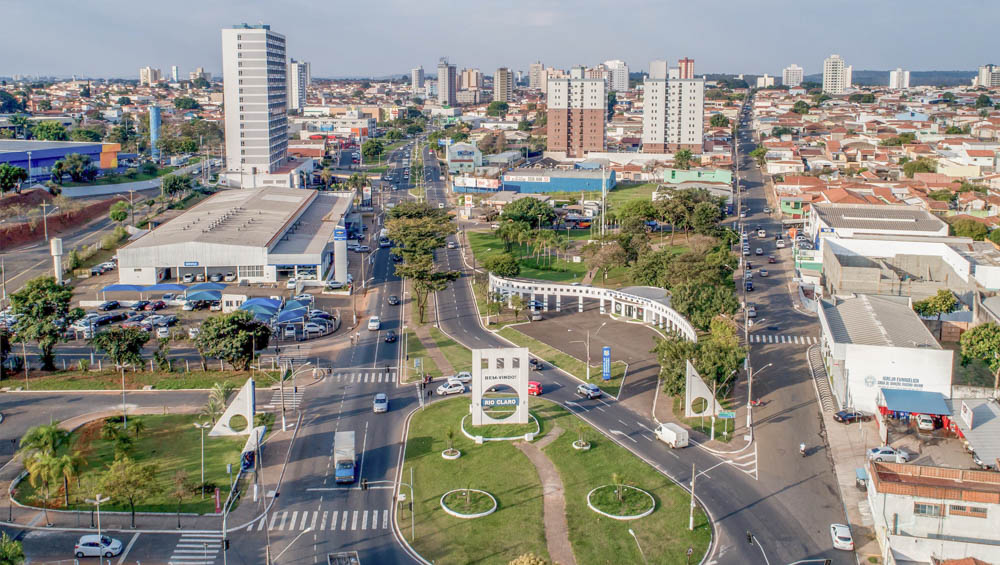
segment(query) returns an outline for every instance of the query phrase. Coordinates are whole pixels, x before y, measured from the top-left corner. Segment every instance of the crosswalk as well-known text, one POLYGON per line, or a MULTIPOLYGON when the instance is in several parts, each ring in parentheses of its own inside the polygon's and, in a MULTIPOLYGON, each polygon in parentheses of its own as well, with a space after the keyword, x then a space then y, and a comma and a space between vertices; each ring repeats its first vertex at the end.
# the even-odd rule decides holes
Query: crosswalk
POLYGON ((750 334, 750 343, 767 343, 809 345, 818 343, 818 339, 813 336, 785 335, 780 334, 750 334))
POLYGON ((298 391, 294 391, 290 385, 287 384, 283 392, 280 388, 274 391, 270 400, 267 404, 262 405, 261 408, 266 409, 276 409, 282 407, 282 394, 284 394, 284 405, 286 409, 293 410, 297 409, 301 403, 303 398, 303 389, 300 387, 298 391))
POLYGON ((397 373, 392 371, 387 372, 373 371, 359 371, 355 372, 337 372, 330 377, 338 382, 351 383, 396 383, 397 373))
POLYGON ((389 509, 373 509, 371 510, 342 510, 282 511, 272 512, 266 520, 262 518, 257 523, 252 523, 247 527, 247 531, 262 531, 266 526, 269 531, 301 531, 306 529, 324 531, 384 530, 389 528, 389 509))
POLYGON ((167 565, 211 565, 215 563, 217 554, 222 550, 222 534, 207 533, 203 534, 191 533, 185 533, 180 536, 167 565))
POLYGON ((310 343, 301 345, 290 345, 280 346, 280 354, 262 354, 260 357, 260 363, 262 367, 276 367, 283 364, 288 363, 295 365, 304 363, 310 359, 311 347, 310 343))

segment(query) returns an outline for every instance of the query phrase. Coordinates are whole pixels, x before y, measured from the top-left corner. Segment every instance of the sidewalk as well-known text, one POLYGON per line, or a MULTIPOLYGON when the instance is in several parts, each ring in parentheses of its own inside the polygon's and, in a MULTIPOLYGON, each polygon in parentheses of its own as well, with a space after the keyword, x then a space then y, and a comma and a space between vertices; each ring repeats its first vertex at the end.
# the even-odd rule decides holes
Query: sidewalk
MULTIPOLYGON (((416 307, 416 298, 414 297, 406 303, 408 326, 420 341, 426 351, 443 375, 454 375, 456 371, 438 347, 430 332, 431 322, 421 325, 417 324, 418 314, 416 307)), ((439 328, 440 321, 436 319, 437 308, 436 307, 437 293, 433 293, 428 298, 427 312, 435 316, 434 325, 439 328)))
POLYGON ((823 412, 824 426, 827 432, 827 439, 841 496, 849 520, 858 558, 864 562, 871 556, 877 557, 881 555, 880 547, 875 538, 871 513, 866 491, 859 490, 856 485, 856 469, 866 467, 866 452, 868 448, 879 445, 877 429, 873 421, 847 425, 836 422, 831 412, 823 412))

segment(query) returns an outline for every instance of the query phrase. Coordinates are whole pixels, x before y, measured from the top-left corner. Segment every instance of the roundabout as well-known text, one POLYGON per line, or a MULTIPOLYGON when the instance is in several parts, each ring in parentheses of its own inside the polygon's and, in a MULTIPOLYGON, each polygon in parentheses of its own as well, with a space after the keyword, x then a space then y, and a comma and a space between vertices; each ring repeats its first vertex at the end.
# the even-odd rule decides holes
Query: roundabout
POLYGON ((596 488, 590 491, 587 496, 587 505, 594 512, 606 517, 621 521, 634 520, 646 517, 656 510, 656 502, 652 494, 637 487, 622 484, 618 485, 608 484, 596 488))
POLYGON ((454 517, 462 519, 474 519, 488 516, 497 510, 498 506, 496 499, 488 492, 476 489, 456 489, 445 493, 440 499, 440 506, 445 512, 454 517))

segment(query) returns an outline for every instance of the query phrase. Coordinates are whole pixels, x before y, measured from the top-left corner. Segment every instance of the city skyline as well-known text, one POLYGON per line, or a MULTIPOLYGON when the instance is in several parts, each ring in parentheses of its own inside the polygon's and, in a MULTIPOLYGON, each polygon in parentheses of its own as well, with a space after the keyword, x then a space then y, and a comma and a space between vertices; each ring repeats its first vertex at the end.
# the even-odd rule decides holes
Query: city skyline
POLYGON ((280 10, 257 0, 241 3, 196 4, 185 0, 168 13, 118 2, 86 5, 55 0, 50 7, 64 17, 43 22, 32 16, 32 5, 17 1, 5 7, 10 19, 25 22, 0 38, 0 50, 20 55, 0 65, 0 76, 14 75, 105 78, 133 78, 140 67, 153 66, 169 76, 171 66, 178 65, 181 77, 198 65, 216 73, 222 71, 218 29, 241 23, 267 23, 288 33, 288 56, 313 62, 313 77, 376 77, 404 75, 419 64, 432 69, 440 57, 447 56, 459 68, 478 68, 489 73, 500 66, 525 71, 536 59, 556 68, 595 64, 610 59, 621 59, 634 69, 645 68, 651 60, 693 57, 698 73, 778 74, 792 62, 801 65, 807 75, 821 72, 823 58, 838 52, 858 70, 971 70, 991 62, 990 11, 1000 15, 1000 6, 956 4, 951 15, 964 23, 963 33, 948 38, 949 50, 933 49, 934 42, 915 42, 912 30, 937 29, 937 22, 929 0, 912 1, 907 12, 898 12, 890 4, 870 6, 860 0, 848 0, 836 13, 786 0, 770 0, 752 5, 727 3, 724 18, 707 19, 701 7, 687 4, 655 4, 640 0, 615 4, 614 10, 598 2, 571 3, 560 0, 466 7, 436 0, 416 7, 402 1, 357 6, 356 18, 371 25, 340 25, 334 39, 321 28, 341 20, 334 7, 296 2, 280 10), (864 6, 871 16, 859 21, 850 17, 852 5, 864 6), (79 21, 91 22, 85 33, 101 38, 100 42, 80 39, 79 21), (668 35, 659 25, 681 20, 698 23, 672 27, 668 35), (494 41, 496 35, 517 34, 518 42, 494 41), (524 12, 517 17, 497 17, 514 9, 524 12), (367 39, 376 39, 377 48, 363 48, 367 39), (191 21, 187 7, 197 11, 199 17, 191 21), (42 33, 51 37, 45 43, 35 41, 42 33))

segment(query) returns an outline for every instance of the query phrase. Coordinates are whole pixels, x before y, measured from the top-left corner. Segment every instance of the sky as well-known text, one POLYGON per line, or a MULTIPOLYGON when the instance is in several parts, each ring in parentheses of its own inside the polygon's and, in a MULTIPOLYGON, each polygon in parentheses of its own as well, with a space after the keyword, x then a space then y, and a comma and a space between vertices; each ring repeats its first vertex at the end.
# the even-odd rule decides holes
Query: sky
POLYGON ((464 0, 370 0, 363 2, 300 0, 176 0, 169 2, 102 0, 0 0, 5 23, 0 39, 0 76, 29 75, 138 78, 139 67, 156 66, 168 77, 171 65, 178 65, 182 76, 200 65, 216 75, 221 70, 220 29, 242 22, 271 24, 271 29, 286 36, 289 57, 311 62, 313 77, 373 77, 405 73, 420 64, 432 75, 440 56, 461 68, 478 68, 489 75, 499 66, 526 71, 535 60, 559 68, 595 64, 611 59, 625 60, 633 71, 646 70, 651 59, 694 58, 696 73, 780 74, 782 68, 796 62, 809 74, 821 72, 823 58, 838 52, 856 70, 974 70, 980 65, 1000 61, 995 27, 1000 11, 997 0, 769 0, 464 0))

